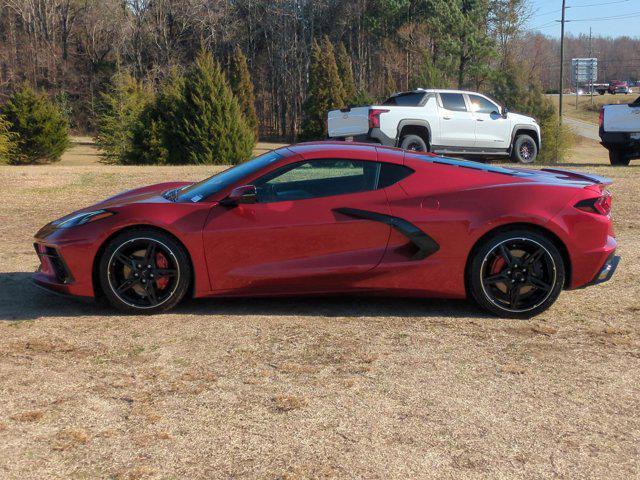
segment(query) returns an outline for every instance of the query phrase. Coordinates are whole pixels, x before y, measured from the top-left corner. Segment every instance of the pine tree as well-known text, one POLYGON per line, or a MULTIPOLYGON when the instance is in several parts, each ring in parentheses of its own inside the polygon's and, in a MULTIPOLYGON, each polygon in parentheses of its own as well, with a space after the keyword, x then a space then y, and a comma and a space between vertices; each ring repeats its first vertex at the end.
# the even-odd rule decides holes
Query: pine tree
POLYGON ((16 134, 10 130, 11 124, 0 114, 0 164, 5 164, 16 163, 17 147, 15 140, 16 134))
POLYGON ((345 101, 345 95, 338 71, 333 46, 326 35, 321 46, 314 41, 312 45, 312 55, 309 76, 308 96, 303 106, 305 117, 302 126, 303 132, 302 136, 306 139, 321 139, 327 137, 327 125, 326 120, 328 111, 344 107, 345 101))
POLYGON ((545 95, 539 84, 530 80, 523 67, 515 61, 507 60, 503 68, 494 72, 491 95, 497 100, 512 111, 532 116, 540 123, 543 142, 543 147, 538 158, 538 162, 543 163, 559 162, 563 160, 575 141, 575 137, 569 128, 564 125, 559 128, 557 114, 555 108, 551 102, 545 95))
POLYGON ((102 94, 97 121, 97 130, 96 143, 102 150, 105 161, 109 163, 118 163, 122 164, 135 163, 131 157, 133 136, 140 121, 142 112, 153 98, 152 92, 147 89, 142 83, 126 72, 119 72, 114 75, 109 90, 102 94))
POLYGON ((139 120, 133 123, 133 128, 130 151, 127 161, 136 164, 179 164, 185 162, 174 132, 179 122, 179 115, 184 96, 184 77, 175 67, 161 84, 158 92, 153 100, 146 104, 140 113, 139 120))
POLYGON ((258 118, 255 109, 255 103, 254 86, 249 71, 246 57, 239 46, 236 46, 232 62, 230 80, 231 88, 239 103, 243 114, 247 123, 254 132, 257 138, 258 134, 259 124, 258 118))
POLYGON ((388 65, 384 71, 384 78, 383 93, 385 97, 387 97, 397 92, 397 84, 391 69, 388 65))
POLYGON ((434 88, 442 88, 446 89, 451 87, 451 83, 447 78, 446 73, 449 69, 439 67, 435 65, 433 57, 429 51, 426 48, 422 53, 422 62, 416 74, 412 77, 411 88, 423 88, 427 89, 434 88))
POLYGON ((169 158, 173 159, 180 158, 180 163, 201 164, 237 164, 250 158, 255 142, 255 136, 243 117, 240 106, 232 91, 226 78, 219 65, 208 52, 201 51, 196 60, 185 76, 184 95, 178 115, 175 133, 177 152, 169 152, 169 158))
POLYGON ((9 129, 14 135, 17 154, 13 158, 12 163, 43 163, 59 161, 61 156, 69 145, 68 128, 67 122, 53 103, 43 94, 37 93, 29 85, 25 84, 9 97, 8 101, 1 111, 9 125, 9 129))
POLYGON ((351 59, 346 49, 345 45, 341 42, 337 48, 336 59, 339 75, 344 89, 345 101, 349 105, 353 103, 356 98, 356 90, 351 59))

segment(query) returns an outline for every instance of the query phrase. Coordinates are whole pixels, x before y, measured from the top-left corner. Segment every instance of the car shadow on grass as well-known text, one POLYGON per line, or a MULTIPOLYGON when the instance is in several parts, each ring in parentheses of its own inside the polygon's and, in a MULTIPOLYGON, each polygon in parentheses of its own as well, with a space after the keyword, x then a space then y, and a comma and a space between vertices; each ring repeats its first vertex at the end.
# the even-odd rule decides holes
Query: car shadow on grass
MULTIPOLYGON (((355 317, 472 317, 479 318, 488 317, 473 304, 465 301, 398 297, 356 296, 344 296, 224 298, 187 299, 168 313, 175 315, 218 315, 237 316, 258 315, 262 316, 355 317)), ((38 288, 31 281, 32 274, 23 272, 0 272, 0 322, 5 321, 35 320, 45 317, 79 317, 84 316, 125 317, 138 318, 140 315, 127 315, 114 309, 102 302, 61 296, 38 288)))

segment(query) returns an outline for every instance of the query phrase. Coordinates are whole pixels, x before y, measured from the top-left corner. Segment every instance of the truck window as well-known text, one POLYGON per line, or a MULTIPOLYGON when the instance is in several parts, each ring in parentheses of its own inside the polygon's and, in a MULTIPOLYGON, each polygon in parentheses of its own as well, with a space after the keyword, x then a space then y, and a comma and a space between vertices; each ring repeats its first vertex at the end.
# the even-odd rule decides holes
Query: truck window
POLYGON ((387 106, 400 106, 415 107, 420 106, 427 92, 405 92, 393 96, 384 101, 382 105, 387 106))
POLYGON ((466 105, 462 94, 456 93, 440 93, 440 97, 442 101, 443 107, 448 110, 455 111, 467 111, 466 105))
POLYGON ((473 95, 469 94, 469 98, 471 103, 471 107, 473 112, 490 114, 494 112, 500 113, 500 109, 492 102, 483 97, 477 95, 473 95))

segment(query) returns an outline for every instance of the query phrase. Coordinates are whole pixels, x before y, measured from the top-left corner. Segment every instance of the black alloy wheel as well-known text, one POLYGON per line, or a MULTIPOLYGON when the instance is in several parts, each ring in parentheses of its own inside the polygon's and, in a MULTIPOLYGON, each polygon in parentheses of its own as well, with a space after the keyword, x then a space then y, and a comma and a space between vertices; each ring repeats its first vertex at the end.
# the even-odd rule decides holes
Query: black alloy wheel
POLYGON ((513 148, 513 160, 518 161, 516 162, 527 164, 534 162, 537 157, 538 153, 537 145, 534 140, 528 135, 519 135, 516 139, 513 148))
POLYGON ((403 137, 400 145, 402 149, 412 151, 426 152, 428 149, 427 145, 424 139, 417 135, 411 134, 403 137))
POLYGON ((131 231, 115 238, 107 247, 100 263, 100 278, 103 291, 108 300, 116 307, 129 312, 152 313, 167 310, 177 304, 184 296, 188 288, 191 274, 188 260, 182 246, 169 236, 155 231, 131 231))
POLYGON ((556 246, 543 236, 534 232, 523 232, 523 235, 503 234, 486 243, 473 260, 471 272, 471 289, 474 297, 481 306, 490 311, 501 316, 520 318, 529 318, 547 309, 558 297, 564 284, 564 266, 562 258, 556 246))

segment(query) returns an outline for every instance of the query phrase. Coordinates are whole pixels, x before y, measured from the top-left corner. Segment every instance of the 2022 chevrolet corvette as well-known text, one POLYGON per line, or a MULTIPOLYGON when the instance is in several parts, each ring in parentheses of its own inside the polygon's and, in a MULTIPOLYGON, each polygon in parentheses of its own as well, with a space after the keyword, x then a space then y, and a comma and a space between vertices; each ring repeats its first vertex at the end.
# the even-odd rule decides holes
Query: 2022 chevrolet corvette
POLYGON ((616 246, 610 213, 611 196, 605 187, 611 181, 597 176, 552 169, 532 170, 505 168, 373 145, 342 142, 319 142, 295 145, 272 151, 197 183, 176 182, 153 185, 125 192, 48 224, 36 234, 35 247, 42 264, 34 276, 35 283, 60 293, 90 297, 105 297, 117 308, 133 312, 160 312, 175 306, 183 297, 341 294, 345 293, 454 298, 472 297, 483 308, 497 315, 525 319, 546 310, 564 289, 574 289, 608 280, 617 266, 616 246))

